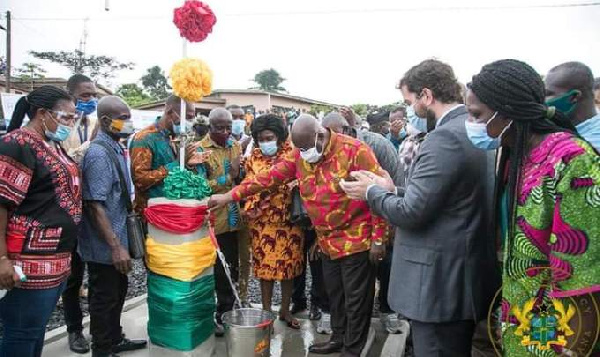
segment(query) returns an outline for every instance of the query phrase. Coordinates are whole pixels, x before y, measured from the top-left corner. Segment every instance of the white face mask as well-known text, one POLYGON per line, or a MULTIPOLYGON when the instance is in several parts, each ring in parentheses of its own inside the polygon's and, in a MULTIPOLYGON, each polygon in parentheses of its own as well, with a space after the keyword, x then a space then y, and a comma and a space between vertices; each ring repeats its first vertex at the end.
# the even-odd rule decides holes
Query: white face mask
POLYGON ((309 163, 313 164, 317 162, 321 159, 323 153, 321 152, 319 153, 316 147, 318 138, 318 132, 315 137, 315 146, 311 148, 304 151, 301 150, 300 153, 302 159, 309 163))

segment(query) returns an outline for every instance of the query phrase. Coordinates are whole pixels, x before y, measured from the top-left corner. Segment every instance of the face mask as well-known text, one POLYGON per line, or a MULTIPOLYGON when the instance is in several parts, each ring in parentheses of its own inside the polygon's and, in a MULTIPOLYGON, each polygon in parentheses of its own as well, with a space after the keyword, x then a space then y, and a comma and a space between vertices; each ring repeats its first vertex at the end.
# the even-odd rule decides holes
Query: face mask
POLYGON ((600 115, 596 115, 596 116, 584 121, 576 126, 577 132, 595 148, 600 151, 600 115))
POLYGON ((77 101, 76 108, 77 110, 82 112, 86 115, 88 115, 96 111, 97 107, 98 100, 95 98, 91 98, 91 99, 87 101, 83 101, 79 99, 77 101))
POLYGON ((317 162, 321 159, 322 155, 322 151, 320 154, 318 151, 316 147, 318 138, 318 133, 315 137, 315 146, 305 151, 300 151, 300 152, 302 159, 309 163, 313 164, 317 162))
POLYGON ((421 132, 426 132, 427 130, 427 120, 418 116, 415 111, 413 105, 412 105, 407 108, 407 122, 412 125, 412 126, 416 131, 421 132))
POLYGON ((277 141, 269 141, 267 142, 260 142, 259 145, 261 151, 264 155, 269 156, 274 156, 277 152, 278 147, 277 146, 277 141))
POLYGON ((224 147, 226 147, 229 139, 230 137, 230 133, 226 132, 222 133, 217 133, 211 132, 210 135, 211 139, 218 145, 224 147))
POLYGON ((512 122, 504 128, 498 137, 494 138, 489 136, 487 132, 487 125, 495 119, 497 115, 497 111, 486 123, 479 123, 471 122, 467 120, 465 122, 465 126, 468 137, 475 147, 484 150, 494 150, 499 148, 501 144, 501 140, 503 135, 509 128, 512 124, 512 122))
POLYGON ((134 130, 133 120, 112 119, 110 129, 121 138, 127 138, 134 133, 135 129, 134 130))
POLYGON ((244 120, 241 120, 237 119, 232 121, 232 134, 238 136, 242 135, 243 134, 246 123, 244 120))
POLYGON ((546 103, 547 106, 554 106, 558 110, 568 116, 573 112, 577 105, 577 102, 572 102, 571 99, 572 96, 580 92, 577 90, 572 90, 567 92, 562 95, 549 100, 546 103))
POLYGON ((49 139, 56 142, 60 142, 64 141, 69 137, 72 130, 72 127, 58 123, 52 116, 52 120, 57 124, 57 128, 55 132, 52 132, 47 129, 45 122, 43 123, 45 128, 45 136, 49 139))

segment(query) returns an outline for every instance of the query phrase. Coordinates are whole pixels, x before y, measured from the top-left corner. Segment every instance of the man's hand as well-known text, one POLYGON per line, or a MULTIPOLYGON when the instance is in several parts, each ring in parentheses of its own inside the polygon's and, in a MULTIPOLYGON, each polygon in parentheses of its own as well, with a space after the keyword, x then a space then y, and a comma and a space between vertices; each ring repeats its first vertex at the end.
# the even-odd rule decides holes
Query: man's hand
POLYGON ((372 264, 379 264, 381 260, 382 261, 385 256, 386 251, 385 246, 386 245, 381 244, 379 245, 374 242, 371 244, 370 255, 369 253, 369 258, 372 264))
POLYGON ((380 176, 368 171, 360 170, 362 171, 354 171, 349 174, 356 180, 354 181, 347 181, 343 180, 339 182, 341 187, 351 199, 358 200, 366 200, 366 194, 367 188, 371 185, 375 185, 380 186, 392 193, 395 189, 394 183, 387 172, 382 169, 381 174, 385 176, 380 176))
POLYGON ((119 244, 112 248, 112 252, 111 252, 113 264, 116 269, 122 274, 127 275, 132 269, 132 262, 128 251, 119 244))
POLYGON ((211 209, 218 209, 223 207, 232 202, 233 202, 233 198, 231 192, 230 190, 230 192, 223 194, 215 194, 211 196, 208 202, 208 207, 211 209))
POLYGON ((393 137, 395 138, 399 138, 401 136, 399 135, 404 126, 405 126, 405 122, 401 120, 395 120, 391 123, 390 130, 390 131, 393 137))
POLYGON ((17 284, 20 280, 13 267, 13 263, 8 259, 0 259, 0 289, 10 290, 19 285, 17 284))
POLYGON ((351 108, 347 107, 342 107, 340 110, 340 114, 346 119, 348 123, 351 127, 355 127, 357 121, 356 118, 356 113, 351 108))

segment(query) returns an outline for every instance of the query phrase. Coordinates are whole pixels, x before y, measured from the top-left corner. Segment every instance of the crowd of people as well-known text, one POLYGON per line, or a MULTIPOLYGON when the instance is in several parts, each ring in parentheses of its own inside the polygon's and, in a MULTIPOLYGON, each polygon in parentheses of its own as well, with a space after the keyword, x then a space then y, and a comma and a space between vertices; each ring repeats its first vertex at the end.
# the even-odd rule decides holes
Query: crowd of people
POLYGON ((309 309, 309 319, 317 321, 317 332, 331 335, 327 342, 310 345, 310 353, 360 356, 368 343, 374 304, 377 298, 382 325, 390 333, 400 333, 400 320, 409 321, 414 356, 469 356, 473 350, 493 356, 499 345, 508 356, 591 353, 598 341, 577 338, 572 329, 596 333, 600 328, 596 314, 575 314, 573 308, 598 306, 600 245, 595 241, 600 235, 600 85, 587 65, 573 61, 555 66, 543 79, 529 64, 516 60, 501 60, 485 65, 464 88, 449 65, 430 58, 409 69, 397 84, 404 101, 393 110, 374 112, 362 118, 348 108, 340 108, 319 119, 305 113, 255 115, 236 105, 212 110, 208 117, 196 117, 193 103, 182 104, 176 95, 166 99, 164 113, 154 124, 135 133, 128 105, 117 96, 98 97, 93 81, 79 73, 70 79, 66 90, 46 85, 19 99, 0 148, 0 289, 9 290, 0 301, 0 318, 4 327, 0 356, 41 357, 46 325, 61 295, 71 351, 100 357, 147 347, 145 340, 131 340, 123 334, 120 320, 132 266, 126 224, 129 206, 141 214, 151 198, 164 197, 164 180, 180 163, 175 140, 181 133, 181 118, 193 119, 193 139, 185 144, 185 167, 206 179, 213 193, 209 200, 217 241, 236 284, 232 286, 221 260, 215 263, 215 335, 224 335, 223 314, 234 309, 238 292, 243 306, 248 306, 248 281, 251 275, 260 281, 262 309, 272 311, 274 283, 280 282, 282 297, 277 316, 291 329, 302 328, 294 314, 309 309), (538 316, 558 316, 554 339, 545 335, 550 349, 526 341, 536 338, 524 327, 538 316), (84 335, 80 300, 85 268, 88 272, 91 345, 84 335), (297 222, 292 215, 295 200, 300 200, 308 221, 297 222), (309 295, 305 295, 307 269, 312 277, 309 295), (14 267, 19 267, 27 278, 23 282, 14 267))

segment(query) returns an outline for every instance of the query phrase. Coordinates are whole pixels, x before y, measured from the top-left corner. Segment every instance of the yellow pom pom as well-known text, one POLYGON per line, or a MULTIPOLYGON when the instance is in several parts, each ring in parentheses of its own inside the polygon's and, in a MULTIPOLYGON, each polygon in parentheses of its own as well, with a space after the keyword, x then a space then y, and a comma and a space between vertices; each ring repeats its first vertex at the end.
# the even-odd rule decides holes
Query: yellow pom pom
POLYGON ((206 63, 199 59, 185 58, 175 63, 171 69, 170 74, 174 94, 188 102, 195 102, 200 101, 203 97, 211 94, 212 88, 212 72, 206 63))

